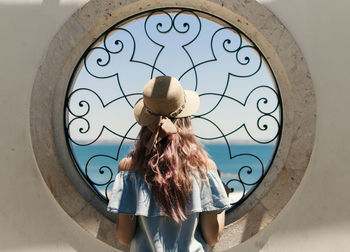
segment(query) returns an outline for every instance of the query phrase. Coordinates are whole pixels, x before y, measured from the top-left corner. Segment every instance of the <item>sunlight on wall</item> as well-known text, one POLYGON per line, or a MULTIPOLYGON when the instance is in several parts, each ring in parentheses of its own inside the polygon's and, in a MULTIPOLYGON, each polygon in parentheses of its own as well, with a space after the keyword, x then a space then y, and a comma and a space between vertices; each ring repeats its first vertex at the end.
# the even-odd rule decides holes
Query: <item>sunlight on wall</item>
POLYGON ((59 4, 61 5, 72 4, 83 4, 88 2, 88 0, 59 0, 59 4))
POLYGON ((267 4, 270 3, 275 2, 278 0, 255 0, 258 2, 262 4, 267 4))
POLYGON ((44 1, 42 0, 1 0, 0 3, 1 4, 15 5, 19 4, 23 5, 24 4, 28 5, 35 4, 40 4, 44 1))
POLYGON ((56 251, 73 252, 77 252, 77 250, 76 250, 69 245, 67 244, 58 244, 52 243, 54 244, 41 244, 30 246, 24 246, 22 247, 18 246, 16 247, 3 250, 1 251, 12 252, 28 252, 32 251, 39 252, 56 251))
POLYGON ((83 4, 88 2, 88 0, 0 0, 0 4, 13 5, 28 5, 49 4, 68 5, 72 5, 72 4, 76 5, 83 4))
POLYGON ((301 231, 302 230, 297 229, 287 230, 283 230, 280 232, 276 232, 275 236, 266 237, 266 240, 262 239, 260 246, 259 251, 263 252, 266 251, 278 251, 275 247, 291 247, 295 250, 308 251, 327 251, 327 249, 331 249, 334 251, 348 251, 348 243, 344 241, 348 239, 347 227, 348 229, 348 223, 335 223, 328 226, 309 226, 301 231), (329 245, 324 242, 319 242, 330 240, 330 231, 333 235, 331 237, 332 241, 329 245))

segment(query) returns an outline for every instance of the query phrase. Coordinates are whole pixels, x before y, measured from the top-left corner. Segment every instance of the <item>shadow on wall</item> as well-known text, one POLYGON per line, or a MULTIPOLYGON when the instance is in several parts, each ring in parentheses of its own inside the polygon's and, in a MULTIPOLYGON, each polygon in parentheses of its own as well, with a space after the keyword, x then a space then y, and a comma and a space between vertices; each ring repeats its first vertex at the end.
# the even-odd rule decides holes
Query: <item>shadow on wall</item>
MULTIPOLYGON (((65 0, 62 5, 62 0, 31 0, 33 1, 20 0, 13 4, 10 0, 0 0, 0 16, 1 14, 0 30, 2 34, 1 39, 1 48, 6 48, 21 56, 21 61, 33 72, 31 77, 34 78, 38 65, 46 53, 49 43, 64 23, 83 3, 88 2, 88 0, 65 0), (2 35, 6 32, 6 36, 2 35)), ((0 62, 0 66, 4 73, 13 73, 16 65, 20 66, 17 61, 10 65, 11 60, 0 62)))
MULTIPOLYGON (((116 250, 103 243, 96 240, 75 223, 71 219, 60 207, 54 199, 43 180, 36 166, 30 144, 28 115, 29 109, 30 94, 34 79, 40 63, 45 55, 50 42, 67 19, 88 0, 22 0, 16 1, 0 0, 0 8, 1 54, 0 69, 1 86, 5 92, 0 94, 1 105, 15 104, 10 118, 1 121, 1 126, 14 131, 8 134, 17 137, 13 141, 11 149, 16 157, 9 155, 5 158, 1 159, 2 163, 0 181, 1 186, 0 199, 0 251, 100 251, 111 252, 116 250), (13 122, 22 125, 10 127, 13 122), (11 93, 11 97, 4 96, 11 93), (10 99, 16 102, 6 101, 10 99), (20 131, 16 129, 21 127, 20 131)), ((7 150, 2 148, 1 157, 5 156, 7 150)))

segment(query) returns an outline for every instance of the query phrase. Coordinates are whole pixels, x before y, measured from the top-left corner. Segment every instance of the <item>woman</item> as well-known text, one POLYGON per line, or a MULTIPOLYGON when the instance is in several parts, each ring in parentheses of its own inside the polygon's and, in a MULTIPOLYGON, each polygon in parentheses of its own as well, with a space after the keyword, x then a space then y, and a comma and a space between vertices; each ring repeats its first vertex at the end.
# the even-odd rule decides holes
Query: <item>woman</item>
POLYGON ((135 148, 127 157, 120 161, 108 207, 109 211, 118 213, 117 237, 122 244, 127 245, 131 243, 130 251, 207 251, 207 245, 213 246, 219 239, 223 230, 225 218, 225 210, 229 205, 225 189, 219 177, 215 164, 198 144, 195 139, 191 126, 190 117, 199 109, 199 96, 195 91, 183 90, 179 82, 174 78, 166 76, 154 78, 147 83, 143 91, 143 98, 134 105, 134 113, 136 121, 142 126, 135 148))

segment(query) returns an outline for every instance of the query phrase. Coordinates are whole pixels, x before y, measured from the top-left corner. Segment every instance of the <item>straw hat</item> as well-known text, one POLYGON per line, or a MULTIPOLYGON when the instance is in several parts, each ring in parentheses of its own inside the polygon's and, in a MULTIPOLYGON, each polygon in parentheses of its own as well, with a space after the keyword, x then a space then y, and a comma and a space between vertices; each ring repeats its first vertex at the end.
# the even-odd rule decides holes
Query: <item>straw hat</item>
POLYGON ((200 100, 198 95, 195 91, 183 89, 180 83, 176 78, 167 76, 160 76, 152 79, 146 84, 143 90, 143 98, 137 101, 134 107, 134 115, 137 122, 142 126, 148 126, 156 122, 160 116, 165 116, 169 118, 181 118, 190 116, 197 112, 200 104, 200 100))

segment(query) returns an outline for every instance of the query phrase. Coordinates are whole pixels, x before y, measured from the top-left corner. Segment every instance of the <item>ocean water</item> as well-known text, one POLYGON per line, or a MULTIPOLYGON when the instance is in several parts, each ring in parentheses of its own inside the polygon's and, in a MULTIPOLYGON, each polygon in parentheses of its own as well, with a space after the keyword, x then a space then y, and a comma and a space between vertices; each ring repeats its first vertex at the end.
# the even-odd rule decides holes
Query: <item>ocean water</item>
MULTIPOLYGON (((205 144, 204 148, 215 162, 221 174, 221 179, 228 187, 234 189, 230 196, 231 203, 236 202, 255 187, 260 178, 267 172, 275 152, 275 145, 258 144, 242 145, 243 144, 229 146, 222 144, 205 144)), ((72 145, 72 153, 82 173, 89 178, 93 182, 96 189, 104 198, 108 198, 109 192, 113 185, 112 183, 106 188, 109 181, 113 180, 117 172, 119 161, 129 153, 133 149, 133 144, 128 143, 122 145, 119 151, 119 144, 97 145, 84 146, 72 145)))

